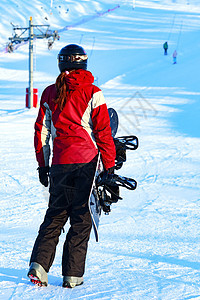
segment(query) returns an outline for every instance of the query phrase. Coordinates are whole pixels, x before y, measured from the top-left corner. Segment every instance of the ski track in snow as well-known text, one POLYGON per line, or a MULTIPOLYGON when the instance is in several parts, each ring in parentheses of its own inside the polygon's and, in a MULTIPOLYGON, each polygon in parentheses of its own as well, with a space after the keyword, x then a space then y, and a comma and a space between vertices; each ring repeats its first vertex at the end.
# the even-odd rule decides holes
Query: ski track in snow
MULTIPOLYGON (((0 97, 0 149, 1 171, 0 179, 1 213, 0 224, 1 228, 0 257, 0 300, 35 299, 84 299, 177 300, 200 299, 200 246, 199 229, 200 199, 199 192, 200 174, 199 139, 181 134, 174 130, 170 117, 179 112, 181 104, 187 106, 192 101, 199 101, 199 47, 198 43, 200 22, 198 16, 199 2, 194 0, 136 1, 136 9, 132 10, 132 0, 120 2, 121 8, 106 17, 89 22, 62 35, 60 41, 56 43, 52 52, 47 52, 45 41, 37 42, 37 71, 34 76, 40 94, 44 87, 55 79, 58 73, 56 62, 56 56, 59 49, 67 43, 82 43, 89 55, 89 65, 103 91, 109 107, 113 107, 118 111, 120 123, 118 136, 133 134, 139 137, 139 147, 137 151, 127 153, 128 160, 118 174, 137 179, 138 185, 136 191, 121 190, 123 200, 111 206, 113 212, 108 216, 102 215, 99 228, 100 242, 96 244, 93 232, 89 244, 84 285, 71 290, 62 288, 61 264, 62 250, 65 234, 61 235, 54 263, 49 273, 49 286, 45 288, 34 287, 26 276, 32 247, 47 207, 48 191, 39 184, 33 144, 34 124, 38 109, 24 109, 28 53, 26 46, 14 54, 1 56, 0 81, 2 87, 0 97), (180 32, 183 23, 178 52, 178 65, 172 65, 172 52, 176 47, 180 32), (170 36, 169 56, 163 57, 162 43, 170 36)), ((41 2, 33 2, 34 8, 31 13, 39 24, 47 14, 52 26, 63 28, 69 22, 74 23, 74 16, 82 17, 97 10, 104 10, 113 7, 113 1, 79 1, 79 5, 75 6, 75 1, 70 2, 67 17, 65 12, 67 2, 61 1, 61 14, 56 7, 50 16, 48 5, 41 2)), ((4 21, 2 25, 4 35, 0 35, 1 40, 7 38, 9 18, 4 19, 5 12, 11 16, 18 6, 17 22, 26 24, 26 17, 30 12, 27 1, 24 1, 24 10, 21 1, 10 1, 10 10, 3 0, 0 6, 0 13, 4 21)))

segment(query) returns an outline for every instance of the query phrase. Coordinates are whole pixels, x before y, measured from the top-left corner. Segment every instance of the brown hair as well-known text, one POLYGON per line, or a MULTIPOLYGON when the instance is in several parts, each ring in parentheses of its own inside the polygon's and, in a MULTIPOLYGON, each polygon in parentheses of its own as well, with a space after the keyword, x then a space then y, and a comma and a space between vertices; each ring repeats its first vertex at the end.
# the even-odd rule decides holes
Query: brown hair
POLYGON ((57 77, 55 85, 56 85, 57 97, 54 101, 56 103, 57 103, 61 111, 62 111, 64 107, 67 100, 68 92, 68 86, 66 80, 66 72, 64 71, 57 77))

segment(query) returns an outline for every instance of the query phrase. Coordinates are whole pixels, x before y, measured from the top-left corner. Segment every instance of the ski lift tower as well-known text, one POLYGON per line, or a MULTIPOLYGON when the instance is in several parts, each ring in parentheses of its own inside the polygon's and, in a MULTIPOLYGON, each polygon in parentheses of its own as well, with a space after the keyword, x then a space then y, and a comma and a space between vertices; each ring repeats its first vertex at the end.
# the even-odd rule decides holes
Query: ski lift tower
POLYGON ((28 108, 32 108, 33 106, 33 24, 32 17, 30 17, 29 24, 29 82, 28 99, 28 108))
POLYGON ((48 45, 49 51, 52 47, 52 45, 55 40, 59 40, 59 36, 57 31, 53 31, 49 29, 51 25, 33 25, 33 21, 31 16, 29 22, 29 27, 25 28, 18 27, 13 25, 13 29, 15 33, 13 37, 9 38, 10 42, 7 46, 7 48, 8 52, 12 52, 19 47, 21 43, 24 43, 29 42, 29 79, 28 98, 28 102, 27 107, 32 109, 33 105, 33 40, 36 39, 44 39, 44 38, 48 39, 48 45), (29 29, 29 33, 28 37, 23 37, 22 35, 29 29), (34 28, 36 28, 39 32, 38 34, 34 34, 34 28), (44 27, 45 31, 43 29, 44 27))

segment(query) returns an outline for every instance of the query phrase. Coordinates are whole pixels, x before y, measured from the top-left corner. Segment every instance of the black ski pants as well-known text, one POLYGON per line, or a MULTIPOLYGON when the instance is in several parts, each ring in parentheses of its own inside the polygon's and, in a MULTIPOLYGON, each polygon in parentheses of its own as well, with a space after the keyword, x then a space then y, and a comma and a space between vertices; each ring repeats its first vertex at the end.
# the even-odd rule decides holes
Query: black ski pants
POLYGON ((77 163, 74 171, 74 164, 71 171, 69 166, 57 174, 51 175, 49 205, 43 222, 40 227, 38 235, 34 245, 30 261, 39 263, 48 272, 53 262, 55 255, 57 245, 59 241, 59 237, 64 226, 68 219, 70 220, 70 227, 66 237, 63 249, 62 266, 62 276, 74 276, 79 277, 83 276, 85 268, 85 262, 88 243, 92 225, 88 204, 88 200, 93 180, 95 174, 96 162, 92 161, 90 163, 78 166, 77 163))

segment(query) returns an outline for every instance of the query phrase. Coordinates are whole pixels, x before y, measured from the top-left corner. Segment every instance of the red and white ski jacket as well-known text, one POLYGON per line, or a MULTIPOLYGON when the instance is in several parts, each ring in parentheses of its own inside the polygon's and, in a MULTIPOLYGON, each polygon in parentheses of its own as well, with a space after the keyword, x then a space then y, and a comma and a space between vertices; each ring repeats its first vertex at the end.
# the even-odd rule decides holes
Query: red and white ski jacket
POLYGON ((53 100, 57 98, 56 88, 55 84, 48 86, 43 92, 41 99, 39 111, 35 124, 35 132, 34 143, 36 154, 36 158, 40 167, 49 166, 50 150, 49 140, 51 135, 53 142, 53 148, 52 165, 65 164, 88 163, 97 155, 99 148, 103 164, 106 169, 113 167, 115 164, 115 158, 116 154, 114 142, 111 134, 110 121, 108 112, 104 97, 101 90, 97 86, 93 85, 94 79, 93 75, 88 71, 80 69, 68 74, 66 79, 69 88, 67 101, 62 111, 59 109, 58 105, 53 100))

